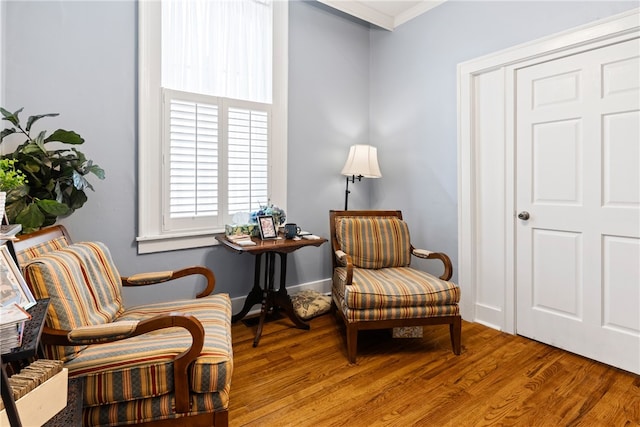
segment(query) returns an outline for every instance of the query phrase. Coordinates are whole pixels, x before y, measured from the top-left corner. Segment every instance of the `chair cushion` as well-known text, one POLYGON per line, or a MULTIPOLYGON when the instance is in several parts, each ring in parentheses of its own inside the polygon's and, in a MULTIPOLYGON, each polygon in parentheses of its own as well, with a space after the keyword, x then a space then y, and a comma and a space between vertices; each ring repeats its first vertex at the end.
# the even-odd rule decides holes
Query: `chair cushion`
MULTIPOLYGON (((46 321, 47 326, 58 329, 69 330, 82 326, 105 324, 113 321, 122 314, 123 309, 119 275, 108 250, 101 242, 87 242, 65 246, 32 259, 24 267, 24 275, 31 288, 36 299, 51 298, 46 321)), ((82 350, 84 346, 47 346, 45 350, 48 357, 66 361, 74 358, 78 351, 82 350)))
MULTIPOLYGON (((160 396, 171 392, 173 388, 173 358, 191 345, 191 336, 185 329, 176 327, 157 331, 111 343, 89 345, 72 360, 66 363, 70 377, 84 377, 84 406, 107 404, 160 396)), ((193 315, 200 320, 205 330, 204 346, 199 357, 190 369, 190 386, 193 392, 202 393, 223 392, 229 388, 233 369, 231 330, 231 302, 228 294, 216 294, 205 298, 173 301, 134 307, 126 310, 117 321, 142 320, 161 314, 178 312, 193 315)))
POLYGON ((374 270, 353 268, 352 285, 346 285, 346 268, 340 267, 334 270, 333 287, 334 297, 350 321, 368 320, 399 319, 454 315, 459 313, 458 304, 460 300, 460 289, 455 283, 442 280, 425 272, 410 267, 388 268, 374 270))
MULTIPOLYGON (((173 395, 166 394, 161 396, 124 402, 108 405, 100 405, 84 407, 82 412, 83 426, 102 427, 108 427, 135 424, 166 419, 176 419, 172 425, 181 426, 185 424, 179 418, 182 414, 176 414, 174 410, 175 404, 173 395)), ((190 415, 213 412, 227 409, 229 400, 229 387, 223 391, 213 393, 191 394, 191 408, 190 415)))
POLYGON ((411 260, 410 249, 410 237, 407 223, 396 217, 350 217, 336 219, 336 236, 339 249, 351 256, 354 267, 373 269, 408 266, 411 260))
POLYGON ((331 303, 331 299, 328 295, 324 295, 317 291, 313 290, 303 290, 291 296, 291 300, 296 313, 302 320, 307 320, 326 313, 330 310, 331 303))

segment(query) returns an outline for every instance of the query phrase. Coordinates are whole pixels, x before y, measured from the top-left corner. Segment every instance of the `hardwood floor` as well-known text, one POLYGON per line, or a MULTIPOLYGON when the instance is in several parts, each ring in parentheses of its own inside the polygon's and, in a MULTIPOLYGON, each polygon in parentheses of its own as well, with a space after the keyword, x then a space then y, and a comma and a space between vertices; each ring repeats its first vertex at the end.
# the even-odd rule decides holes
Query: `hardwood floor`
POLYGON ((229 419, 230 426, 471 426, 498 425, 537 426, 640 426, 640 377, 522 337, 510 335, 476 324, 463 322, 462 353, 457 357, 452 353, 447 326, 425 327, 423 339, 393 339, 389 331, 360 331, 357 365, 348 365, 343 330, 332 313, 311 320, 311 331, 295 329, 287 318, 266 323, 258 348, 251 347, 256 327, 248 327, 240 321, 232 326, 235 366, 231 389, 229 419))

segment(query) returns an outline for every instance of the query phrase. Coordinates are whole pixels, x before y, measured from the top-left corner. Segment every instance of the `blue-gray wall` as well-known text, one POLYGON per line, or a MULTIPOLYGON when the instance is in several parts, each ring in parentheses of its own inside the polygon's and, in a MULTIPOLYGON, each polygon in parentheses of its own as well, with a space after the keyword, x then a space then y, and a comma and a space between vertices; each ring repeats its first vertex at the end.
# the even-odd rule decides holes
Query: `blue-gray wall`
MULTIPOLYGON (((450 0, 390 32, 378 29, 371 29, 370 124, 371 144, 378 146, 383 178, 375 181, 371 201, 373 208, 401 208, 410 226, 414 246, 445 252, 453 259, 455 281, 457 261, 457 91, 456 68, 459 63, 625 11, 639 5, 637 1, 612 2, 578 1, 559 2, 551 1, 466 1, 450 0)), ((423 262, 425 268, 438 273, 438 266, 423 262)))
MULTIPOLYGON (((235 255, 219 247, 140 255, 136 252, 137 210, 136 180, 137 174, 136 125, 137 69, 137 3, 133 1, 51 1, 9 1, 5 3, 3 62, 6 80, 3 96, 5 107, 12 111, 25 106, 23 116, 58 111, 61 117, 39 121, 45 130, 60 127, 76 130, 86 139, 81 149, 107 172, 105 181, 92 180, 95 189, 85 206, 63 221, 75 240, 101 240, 109 246, 122 276, 145 271, 166 270, 194 264, 204 264, 215 270, 218 292, 230 292, 232 298, 247 295, 252 283, 253 257, 235 255)), ((367 141, 368 121, 369 28, 332 13, 318 3, 292 2, 290 7, 289 124, 288 218, 306 229, 325 236, 328 232, 328 209, 342 207, 344 184, 339 174, 351 143, 367 141)), ((304 248, 289 257, 287 282, 292 285, 324 280, 332 276, 329 245, 318 248, 304 248)), ((127 305, 194 294, 197 283, 184 279, 182 285, 124 290, 127 305)), ((361 197, 363 207, 369 201, 361 197)))
MULTIPOLYGON (((315 2, 292 1, 290 5, 288 196, 288 218, 313 232, 328 236, 328 210, 343 208, 344 178, 339 175, 351 143, 369 143, 378 146, 383 178, 354 184, 350 200, 350 208, 401 208, 410 222, 415 245, 448 252, 455 260, 457 249, 456 97, 456 63, 622 11, 638 3, 583 2, 579 3, 448 2, 409 22, 392 33, 369 27, 315 2)), ((253 258, 232 254, 218 247, 137 256, 135 240, 137 225, 136 175, 137 5, 134 1, 5 1, 2 34, 4 107, 13 110, 25 106, 24 116, 59 111, 61 117, 40 121, 47 130, 59 127, 77 130, 87 141, 81 149, 107 171, 106 181, 92 180, 95 190, 84 207, 63 221, 75 240, 101 240, 109 246, 122 275, 204 263, 216 272, 218 290, 241 298, 251 287, 253 258)), ((329 247, 303 249, 290 257, 288 283, 292 285, 330 279, 329 247)), ((124 291, 127 305, 185 295, 166 284, 158 291, 156 287, 124 291)), ((196 284, 185 279, 181 290, 193 295, 196 284)))

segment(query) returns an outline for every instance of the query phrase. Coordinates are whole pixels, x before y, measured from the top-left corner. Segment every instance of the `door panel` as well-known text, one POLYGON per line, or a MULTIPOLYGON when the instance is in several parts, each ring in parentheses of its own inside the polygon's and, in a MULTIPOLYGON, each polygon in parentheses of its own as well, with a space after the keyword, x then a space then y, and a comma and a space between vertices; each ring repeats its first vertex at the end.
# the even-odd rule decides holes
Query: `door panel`
POLYGON ((640 310, 638 304, 640 300, 640 262, 640 239, 614 236, 603 236, 603 291, 604 327, 624 333, 636 334, 640 333, 640 310))
POLYGON ((582 174, 581 167, 582 163, 581 148, 581 131, 582 125, 581 120, 574 119, 535 124, 533 128, 533 162, 532 169, 533 200, 534 204, 553 203, 575 205, 581 204, 581 179, 582 174))
POLYGON ((640 157, 640 115, 638 111, 613 114, 608 114, 603 117, 603 156, 604 178, 603 183, 604 197, 603 204, 607 207, 621 207, 637 208, 640 204, 640 170, 637 165, 640 157))
POLYGON ((640 75, 639 62, 640 43, 635 39, 520 69, 516 77, 516 209, 529 213, 529 220, 518 220, 516 226, 516 329, 518 333, 627 370, 640 374, 640 75))
POLYGON ((544 311, 566 317, 577 319, 582 319, 582 269, 581 264, 582 258, 582 247, 581 234, 576 233, 552 230, 535 229, 533 233, 532 262, 532 288, 533 292, 532 305, 533 310, 544 311), (562 264, 556 263, 559 258, 564 259, 562 264), (557 286, 560 282, 561 286, 557 286))

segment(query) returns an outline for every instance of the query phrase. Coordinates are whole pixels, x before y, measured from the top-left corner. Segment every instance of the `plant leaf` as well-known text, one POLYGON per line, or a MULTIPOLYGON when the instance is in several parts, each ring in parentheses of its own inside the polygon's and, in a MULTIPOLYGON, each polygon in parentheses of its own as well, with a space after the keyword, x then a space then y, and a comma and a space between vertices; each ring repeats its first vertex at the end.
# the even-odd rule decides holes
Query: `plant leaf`
POLYGON ((69 207, 62 203, 55 201, 46 199, 48 200, 38 200, 35 202, 40 209, 45 213, 53 216, 57 216, 66 215, 70 211, 69 207))
POLYGON ((61 129, 55 131, 43 141, 46 143, 53 141, 56 141, 64 143, 69 144, 79 145, 84 143, 84 139, 80 135, 73 131, 69 131, 61 129))
POLYGON ((26 208, 26 199, 22 198, 14 201, 7 199, 5 207, 5 212, 10 223, 17 223, 16 218, 20 212, 26 208))
POLYGON ((5 128, 0 134, 0 141, 1 141, 7 136, 17 132, 18 131, 14 128, 5 128))
POLYGON ((97 165, 90 164, 87 169, 87 173, 92 173, 100 179, 102 180, 105 179, 105 171, 97 165))
POLYGON ((20 112, 22 112, 23 108, 21 108, 15 112, 11 113, 3 108, 0 108, 0 111, 4 117, 3 116, 3 120, 7 120, 11 122, 14 126, 19 126, 20 121, 18 116, 20 112))
POLYGON ((27 123, 25 130, 28 132, 30 131, 32 125, 38 120, 44 117, 54 117, 59 115, 59 113, 50 113, 46 114, 31 116, 28 118, 27 123))
POLYGON ((83 175, 79 173, 75 170, 73 170, 73 183, 74 187, 78 190, 84 190, 88 188, 92 189, 91 185, 83 175))
POLYGON ((22 199, 27 195, 29 191, 29 187, 26 185, 22 185, 22 186, 12 189, 6 193, 6 203, 8 204, 13 203, 22 199))
POLYGON ((45 219, 45 215, 41 211, 35 203, 31 203, 17 215, 15 219, 16 222, 22 224, 22 232, 27 233, 39 229, 42 225, 45 219))
POLYGON ((85 203, 88 199, 84 191, 72 189, 69 199, 68 203, 71 209, 74 210, 81 208, 85 203))
POLYGON ((42 152, 46 153, 47 149, 45 148, 44 144, 46 141, 45 139, 46 131, 41 131, 36 138, 33 138, 33 142, 39 147, 42 152))

